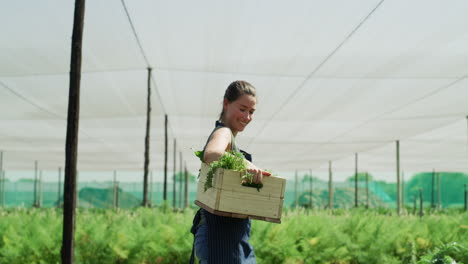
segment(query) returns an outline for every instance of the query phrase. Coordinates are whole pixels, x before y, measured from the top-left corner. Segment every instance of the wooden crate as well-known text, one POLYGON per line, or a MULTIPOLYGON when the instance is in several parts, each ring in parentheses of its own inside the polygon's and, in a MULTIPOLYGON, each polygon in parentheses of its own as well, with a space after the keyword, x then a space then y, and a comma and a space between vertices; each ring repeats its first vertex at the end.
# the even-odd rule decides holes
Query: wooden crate
POLYGON ((281 223, 281 218, 284 196, 286 180, 283 178, 271 176, 262 178, 263 187, 259 191, 255 188, 243 186, 241 184, 241 177, 244 173, 223 169, 217 169, 213 178, 212 187, 204 191, 204 186, 209 166, 202 163, 197 191, 197 196, 195 204, 216 215, 226 216, 240 218, 248 218, 277 223, 281 223))

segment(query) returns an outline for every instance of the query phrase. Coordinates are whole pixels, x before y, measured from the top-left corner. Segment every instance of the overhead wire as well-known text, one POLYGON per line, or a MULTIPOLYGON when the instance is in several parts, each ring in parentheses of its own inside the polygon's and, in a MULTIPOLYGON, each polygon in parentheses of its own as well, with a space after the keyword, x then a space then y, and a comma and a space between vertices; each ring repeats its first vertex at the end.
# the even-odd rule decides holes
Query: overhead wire
MULTIPOLYGON (((10 92, 15 96, 19 98, 29 104, 37 108, 43 112, 48 114, 54 117, 66 122, 67 118, 66 116, 60 115, 49 110, 34 102, 25 96, 14 90, 7 85, 1 81, 0 82, 0 86, 10 92)), ((108 149, 112 152, 116 152, 114 148, 113 148, 108 144, 104 141, 97 138, 93 137, 89 134, 81 127, 80 126, 79 131, 79 132, 91 139, 101 143, 108 149)))
MULTIPOLYGON (((144 49, 139 36, 133 22, 129 11, 125 3, 125 0, 121 0, 122 5, 128 20, 134 36, 141 53, 142 57, 143 57, 146 64, 147 68, 152 68, 144 49)), ((169 115, 164 104, 161 96, 159 92, 158 86, 154 76, 153 77, 153 73, 151 73, 151 83, 154 85, 151 87, 153 91, 154 90, 157 95, 158 99, 164 114, 169 116, 169 115)), ((171 132, 175 139, 175 132, 172 126, 170 121, 169 120, 168 125, 168 126, 171 132)))
POLYGON ((297 93, 304 88, 306 83, 319 71, 326 62, 328 62, 331 57, 335 55, 338 51, 354 34, 374 13, 381 5, 385 0, 381 0, 369 13, 351 32, 347 35, 335 49, 331 51, 319 65, 315 67, 315 68, 301 83, 286 99, 274 113, 270 117, 263 125, 257 134, 257 136, 253 137, 247 145, 247 149, 259 134, 260 135, 269 123, 274 119, 276 115, 280 113, 284 107, 288 104, 297 93))

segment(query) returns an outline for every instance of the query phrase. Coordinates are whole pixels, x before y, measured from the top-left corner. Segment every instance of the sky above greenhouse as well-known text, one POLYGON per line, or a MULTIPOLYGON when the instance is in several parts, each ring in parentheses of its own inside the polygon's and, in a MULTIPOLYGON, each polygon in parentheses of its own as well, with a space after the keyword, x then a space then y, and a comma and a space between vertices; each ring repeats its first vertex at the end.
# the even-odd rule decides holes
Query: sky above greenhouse
MULTIPOLYGON (((126 1, 86 1, 83 44, 78 166, 79 171, 139 171, 143 170, 146 112, 147 68, 151 67, 152 105, 150 170, 161 172, 164 167, 164 115, 168 115, 168 169, 172 172, 174 158, 179 169, 181 157, 190 172, 196 173, 200 165, 192 150, 202 148, 219 115, 224 90, 233 80, 247 80, 257 88, 258 102, 254 120, 237 138, 238 146, 254 155, 257 166, 290 175, 297 171, 311 171, 326 176, 330 166, 337 175, 347 175, 355 170, 357 152, 359 169, 392 178, 396 169, 396 140, 400 145, 400 169, 407 172, 430 171, 468 171, 468 34, 468 1, 403 0, 387 1, 368 0, 358 1, 126 1)), ((64 166, 71 38, 73 23, 73 1, 3 1, 0 6, 0 149, 3 153, 3 168, 8 171, 31 171, 36 160, 40 169, 52 171, 64 166)))

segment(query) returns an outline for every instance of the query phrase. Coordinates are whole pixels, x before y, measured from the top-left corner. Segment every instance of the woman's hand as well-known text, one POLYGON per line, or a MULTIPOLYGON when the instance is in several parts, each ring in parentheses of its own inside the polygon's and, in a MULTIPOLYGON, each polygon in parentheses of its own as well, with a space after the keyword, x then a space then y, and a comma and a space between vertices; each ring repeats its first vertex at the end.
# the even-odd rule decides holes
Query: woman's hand
POLYGON ((260 169, 250 162, 249 161, 245 161, 247 162, 247 172, 253 175, 253 182, 257 184, 261 183, 263 179, 263 176, 271 176, 271 173, 264 171, 260 169))

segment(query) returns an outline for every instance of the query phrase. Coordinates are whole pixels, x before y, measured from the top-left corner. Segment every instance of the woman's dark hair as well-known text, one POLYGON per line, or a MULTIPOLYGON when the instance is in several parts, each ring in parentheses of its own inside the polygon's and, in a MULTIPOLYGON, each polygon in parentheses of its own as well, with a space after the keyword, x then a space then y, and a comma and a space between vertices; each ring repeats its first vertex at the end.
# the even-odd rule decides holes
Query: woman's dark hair
MULTIPOLYGON (((224 95, 224 99, 226 99, 230 103, 236 100, 240 97, 245 94, 250 95, 254 97, 256 97, 256 92, 255 87, 248 82, 246 81, 239 80, 231 83, 227 88, 224 95)), ((223 109, 219 117, 220 121, 223 117, 224 113, 224 106, 223 109)))

